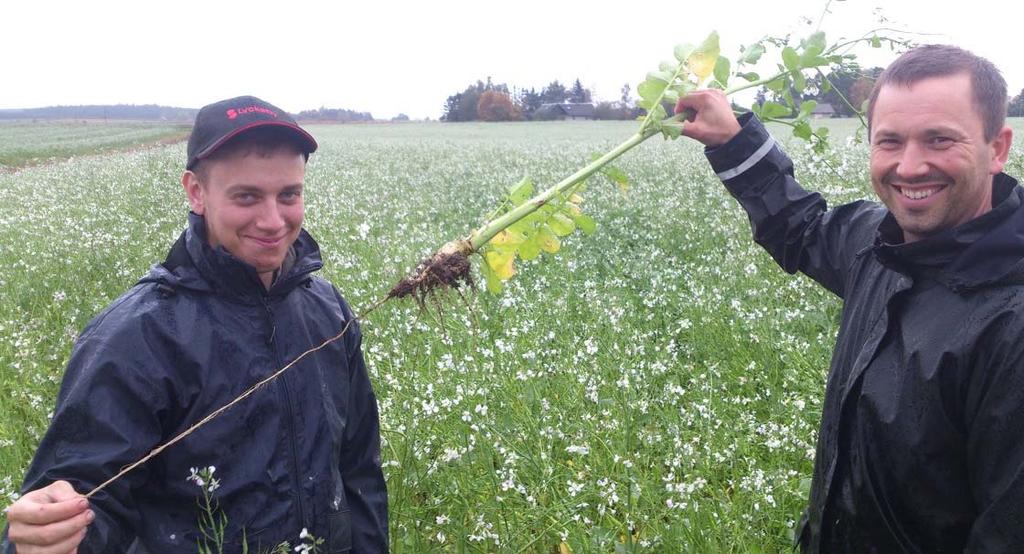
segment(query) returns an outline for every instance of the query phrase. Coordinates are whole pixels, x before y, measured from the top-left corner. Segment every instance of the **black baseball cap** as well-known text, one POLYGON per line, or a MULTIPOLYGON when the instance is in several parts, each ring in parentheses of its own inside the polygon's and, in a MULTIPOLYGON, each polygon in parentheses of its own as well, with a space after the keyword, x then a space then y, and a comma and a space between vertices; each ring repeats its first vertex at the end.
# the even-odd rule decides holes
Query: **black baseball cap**
POLYGON ((314 138, 299 126, 288 113, 254 96, 239 96, 207 105, 199 110, 187 146, 187 160, 186 169, 192 170, 197 162, 208 157, 231 139, 245 132, 259 127, 274 126, 287 130, 293 135, 295 144, 306 156, 316 150, 318 146, 314 138))

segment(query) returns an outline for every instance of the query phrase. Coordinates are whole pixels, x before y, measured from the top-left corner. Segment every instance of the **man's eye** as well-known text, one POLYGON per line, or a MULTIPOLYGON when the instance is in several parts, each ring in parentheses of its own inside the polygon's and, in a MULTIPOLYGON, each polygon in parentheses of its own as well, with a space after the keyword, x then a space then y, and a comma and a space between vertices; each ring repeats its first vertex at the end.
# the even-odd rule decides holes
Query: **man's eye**
POLYGON ((241 203, 246 204, 255 202, 257 199, 256 195, 249 193, 243 193, 235 196, 235 200, 241 203))
POLYGON ((943 148, 948 147, 952 145, 954 141, 948 137, 939 136, 930 138, 930 144, 933 146, 943 148))

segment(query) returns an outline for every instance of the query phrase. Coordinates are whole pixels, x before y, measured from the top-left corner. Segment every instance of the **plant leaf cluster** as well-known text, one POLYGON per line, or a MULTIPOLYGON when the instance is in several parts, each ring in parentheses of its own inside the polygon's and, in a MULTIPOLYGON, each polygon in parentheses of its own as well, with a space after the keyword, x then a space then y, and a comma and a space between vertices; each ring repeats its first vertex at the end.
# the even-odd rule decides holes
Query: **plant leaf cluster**
MULTIPOLYGON (((536 259, 542 252, 557 253, 561 246, 561 238, 571 234, 578 228, 588 235, 595 232, 597 225, 593 218, 583 213, 581 206, 586 185, 583 180, 567 191, 554 193, 535 210, 499 232, 480 250, 485 262, 481 267, 489 292, 496 294, 502 290, 502 281, 510 279, 515 272, 515 261, 517 257, 526 260, 536 259)), ((533 181, 526 176, 517 184, 509 188, 501 207, 494 215, 502 215, 530 201, 535 189, 533 181)), ((611 167, 610 172, 615 171, 615 179, 623 183, 629 183, 624 173, 611 167)))

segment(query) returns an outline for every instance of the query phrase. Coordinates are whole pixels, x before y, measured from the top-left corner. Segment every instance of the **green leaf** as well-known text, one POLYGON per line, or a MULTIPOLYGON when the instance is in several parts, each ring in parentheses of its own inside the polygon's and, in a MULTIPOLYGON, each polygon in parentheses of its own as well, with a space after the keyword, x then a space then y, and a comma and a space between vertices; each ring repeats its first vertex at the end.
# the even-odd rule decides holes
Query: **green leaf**
POLYGON ((576 224, 585 234, 590 235, 596 231, 597 224, 591 217, 585 214, 578 214, 573 219, 576 224))
POLYGON ((601 172, 620 188, 623 193, 627 192, 630 184, 628 175, 618 167, 610 165, 606 165, 602 168, 601 172))
POLYGON ((770 90, 776 92, 780 92, 785 89, 788 83, 786 77, 781 77, 769 82, 765 86, 770 90))
POLYGON ((694 50, 686 60, 690 71, 701 80, 705 79, 712 74, 720 52, 718 33, 713 31, 698 48, 694 50))
POLYGON ((654 107, 662 93, 665 89, 667 84, 666 82, 654 79, 648 79, 639 85, 637 91, 641 98, 639 105, 648 110, 654 107))
POLYGON ((667 123, 662 125, 661 130, 665 138, 673 140, 678 138, 681 136, 682 126, 678 124, 671 123, 667 123))
POLYGON ((760 78, 759 74, 755 72, 747 72, 743 73, 738 73, 736 76, 751 82, 759 80, 760 78))
POLYGON ((802 72, 798 71, 794 71, 792 75, 793 81, 793 87, 798 93, 803 93, 806 87, 806 80, 802 72))
POLYGON ((693 91, 696 87, 694 84, 688 81, 677 81, 671 85, 669 89, 676 92, 680 96, 684 96, 688 94, 693 91))
POLYGON ((532 260, 538 257, 540 253, 540 234, 537 233, 521 245, 519 251, 519 256, 524 260, 532 260))
POLYGON ((810 115, 813 110, 817 107, 817 101, 813 100, 805 100, 800 106, 800 117, 806 117, 810 115))
POLYGON ((487 286, 487 290, 492 294, 499 294, 503 287, 501 281, 490 267, 486 261, 481 266, 481 271, 484 276, 487 286))
POLYGON ((816 134, 823 140, 828 140, 829 136, 829 128, 822 126, 817 129, 816 134))
POLYGON ((786 69, 793 71, 799 69, 800 61, 800 57, 792 47, 787 46, 783 49, 782 54, 783 61, 786 69))
POLYGON ((730 59, 721 56, 717 59, 713 74, 714 73, 715 80, 724 86, 727 85, 730 73, 730 59))
POLYGON ((649 72, 647 75, 647 81, 653 80, 662 82, 666 85, 672 81, 674 73, 671 71, 658 71, 654 72, 649 72))
POLYGON ((674 105, 678 102, 679 98, 679 93, 671 89, 667 89, 664 94, 663 101, 667 102, 674 105))
POLYGON ((881 48, 882 44, 880 39, 877 35, 872 37, 870 43, 872 48, 881 48))
POLYGON ((510 186, 508 198, 516 207, 522 204, 532 196, 534 192, 534 186, 532 180, 528 177, 524 177, 519 183, 511 187, 510 186))
POLYGON ((569 217, 562 213, 557 213, 553 215, 549 221, 549 225, 552 231, 558 236, 565 236, 571 234, 575 227, 574 221, 569 217))
POLYGON ((738 64, 755 64, 765 52, 764 46, 760 43, 755 43, 742 49, 742 54, 739 60, 738 64))
POLYGON ((556 253, 560 248, 560 242, 558 238, 548 225, 544 225, 540 230, 537 237, 538 244, 543 251, 550 253, 556 253))
POLYGON ((677 61, 681 63, 687 61, 693 51, 695 47, 691 44, 686 43, 678 45, 674 48, 674 54, 677 61))
POLYGON ((677 69, 677 65, 670 62, 661 62, 659 65, 659 71, 666 72, 671 75, 674 75, 677 69))
POLYGON ((787 106, 774 102, 766 102, 761 108, 759 116, 763 119, 770 119, 784 117, 790 115, 791 111, 787 106))
POLYGON ((802 57, 804 59, 812 59, 823 53, 826 47, 826 41, 824 32, 819 31, 814 33, 804 41, 804 53, 802 57))
POLYGON ((793 135, 804 140, 810 140, 813 133, 812 129, 806 121, 802 121, 793 127, 793 135))

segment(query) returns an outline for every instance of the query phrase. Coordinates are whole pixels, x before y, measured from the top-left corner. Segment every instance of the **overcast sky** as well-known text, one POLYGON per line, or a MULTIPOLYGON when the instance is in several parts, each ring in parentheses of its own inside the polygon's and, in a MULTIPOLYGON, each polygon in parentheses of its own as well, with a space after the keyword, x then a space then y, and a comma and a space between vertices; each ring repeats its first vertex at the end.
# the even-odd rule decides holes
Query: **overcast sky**
MULTIPOLYGON (((601 99, 617 100, 624 82, 633 87, 662 60, 671 59, 674 44, 700 41, 713 29, 721 35, 723 54, 735 55, 739 47, 767 35, 812 33, 826 2, 802 0, 753 1, 749 0, 600 2, 515 0, 508 2, 438 0, 413 2, 378 0, 370 2, 220 2, 212 0, 164 2, 117 1, 59 2, 35 0, 4 2, 0 10, 0 109, 87 104, 158 104, 193 108, 234 95, 253 94, 292 112, 324 106, 370 112, 378 119, 404 113, 413 118, 440 117, 446 97, 481 78, 539 90, 555 78, 568 85, 577 77, 601 99)), ((919 42, 951 42, 990 59, 1003 71, 1012 97, 1024 89, 1024 66, 1019 45, 1024 29, 1024 9, 1014 2, 987 0, 960 2, 901 0, 882 7, 888 26, 933 35, 916 37, 919 42)), ((830 38, 857 36, 877 26, 877 0, 834 1, 822 27, 830 38)), ((874 52, 862 59, 865 65, 886 65, 893 57, 888 51, 874 52)))

